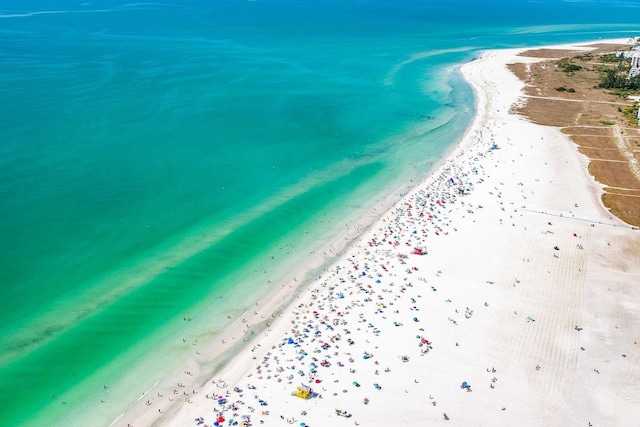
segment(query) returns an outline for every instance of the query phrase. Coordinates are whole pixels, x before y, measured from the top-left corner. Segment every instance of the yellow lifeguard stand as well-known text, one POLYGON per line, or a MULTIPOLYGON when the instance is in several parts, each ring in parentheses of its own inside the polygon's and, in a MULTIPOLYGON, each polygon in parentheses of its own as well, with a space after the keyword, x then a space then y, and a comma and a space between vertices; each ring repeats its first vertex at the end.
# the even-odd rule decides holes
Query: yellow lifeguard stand
POLYGON ((303 384, 301 384, 301 385, 297 387, 297 389, 294 396, 304 399, 308 399, 311 392, 311 388, 310 387, 303 384))

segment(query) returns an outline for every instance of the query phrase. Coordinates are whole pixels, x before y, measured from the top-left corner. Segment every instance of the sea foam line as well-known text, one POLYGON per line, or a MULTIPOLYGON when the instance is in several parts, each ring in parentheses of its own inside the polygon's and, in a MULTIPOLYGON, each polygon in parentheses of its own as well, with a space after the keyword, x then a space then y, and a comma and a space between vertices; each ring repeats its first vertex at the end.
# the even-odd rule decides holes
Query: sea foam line
POLYGON ((53 10, 29 12, 6 14, 0 15, 0 18, 13 18, 30 17, 39 15, 58 14, 85 13, 95 13, 116 12, 124 10, 146 10, 150 8, 150 6, 169 6, 158 3, 131 3, 123 6, 123 8, 84 10, 53 10))
POLYGON ((118 9, 101 9, 99 10, 76 10, 66 11, 62 10, 44 11, 30 12, 0 15, 0 18, 11 18, 28 17, 40 15, 53 14, 79 13, 92 13, 107 12, 118 11, 118 9))

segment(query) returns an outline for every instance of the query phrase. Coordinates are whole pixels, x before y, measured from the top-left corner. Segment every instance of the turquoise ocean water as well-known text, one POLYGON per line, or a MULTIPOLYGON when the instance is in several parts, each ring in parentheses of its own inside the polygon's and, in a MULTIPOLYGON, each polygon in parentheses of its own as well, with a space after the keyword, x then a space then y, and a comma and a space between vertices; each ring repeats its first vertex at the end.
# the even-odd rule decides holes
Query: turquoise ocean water
POLYGON ((73 1, 1 0, 0 15, 0 425, 86 425, 88 412, 94 425, 106 425, 165 374, 177 368, 193 350, 178 337, 211 338, 269 292, 304 268, 310 257, 320 255, 348 223, 372 221, 371 206, 407 190, 406 184, 421 179, 460 137, 473 116, 473 95, 455 68, 489 48, 513 47, 636 36, 640 8, 632 1, 436 1, 192 0, 164 3, 128 3, 117 0, 73 1), (103 383, 119 393, 105 398, 103 383))

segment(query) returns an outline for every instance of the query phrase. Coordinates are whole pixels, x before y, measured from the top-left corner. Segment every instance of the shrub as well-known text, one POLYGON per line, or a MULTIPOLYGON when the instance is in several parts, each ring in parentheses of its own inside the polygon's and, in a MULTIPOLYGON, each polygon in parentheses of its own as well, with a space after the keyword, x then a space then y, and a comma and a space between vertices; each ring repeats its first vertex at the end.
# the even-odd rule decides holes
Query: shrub
POLYGON ((564 71, 568 73, 578 71, 582 69, 582 67, 578 65, 574 64, 568 64, 565 68, 564 66, 564 71))
POLYGON ((568 73, 581 70, 582 68, 581 66, 571 63, 571 60, 567 58, 562 58, 564 59, 560 59, 557 63, 557 67, 568 73))

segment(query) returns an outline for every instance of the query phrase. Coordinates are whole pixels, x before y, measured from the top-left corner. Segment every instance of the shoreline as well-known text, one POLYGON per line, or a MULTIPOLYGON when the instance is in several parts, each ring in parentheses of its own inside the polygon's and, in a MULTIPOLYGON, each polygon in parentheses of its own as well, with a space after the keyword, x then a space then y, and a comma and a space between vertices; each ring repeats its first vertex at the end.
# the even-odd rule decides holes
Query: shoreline
MULTIPOLYGON (((347 245, 328 273, 292 292, 288 299, 277 294, 255 314, 265 316, 264 329, 256 327, 257 337, 229 355, 234 363, 228 363, 191 393, 179 389, 172 404, 166 401, 170 395, 154 399, 150 405, 138 404, 111 425, 193 425, 196 417, 204 416, 207 426, 214 422, 214 408, 232 418, 234 412, 251 417, 252 425, 284 425, 291 419, 316 427, 330 418, 337 425, 382 425, 392 420, 408 425, 444 419, 444 412, 453 424, 510 425, 520 419, 531 419, 531 425, 565 425, 567 420, 585 422, 569 408, 561 407, 564 420, 536 414, 553 400, 540 394, 541 389, 566 402, 582 396, 556 377, 565 369, 586 370, 579 345, 586 333, 573 330, 572 324, 587 326, 590 318, 582 301, 589 288, 586 265, 600 273, 596 251, 611 251, 603 239, 614 240, 614 248, 626 240, 638 242, 638 237, 617 220, 609 218, 594 191, 599 186, 585 177, 584 160, 555 129, 534 125, 508 112, 523 85, 500 63, 526 48, 488 52, 460 68, 476 95, 476 115, 464 135, 429 175, 347 245), (567 281, 570 290, 552 290, 536 278, 540 266, 567 257, 570 261, 547 271, 551 279, 567 281), (584 250, 569 249, 552 259, 555 235, 559 246, 571 248, 570 229, 578 229, 584 250), (538 295, 551 295, 572 308, 565 317, 550 310, 538 295), (302 380, 324 397, 304 400, 289 395, 302 380), (583 173, 578 182, 546 185, 542 178, 530 179, 541 169, 554 179, 583 173), (540 356, 540 362, 521 352, 534 344, 546 350, 544 354, 567 353, 570 357, 556 359, 540 356), (577 223, 570 214, 615 226, 612 239, 599 227, 577 223), (569 168, 550 156, 558 143, 564 144, 562 153, 573 153, 569 168), (534 258, 535 270, 528 262, 515 268, 509 261, 534 258), (427 256, 412 255, 413 246, 426 246, 427 256), (336 405, 354 416, 348 419, 335 415, 336 405), (466 393, 458 387, 463 380, 472 385, 474 393, 466 393), (228 403, 220 405, 206 396, 223 395, 228 403), (513 338, 522 348, 506 348, 500 347, 513 338), (515 147, 512 137, 525 138, 528 144, 515 147), (556 213, 551 226, 547 217, 535 211, 556 213), (545 332, 524 330, 543 324, 545 332), (269 403, 261 409, 255 395, 269 403), (569 205, 561 196, 580 200, 569 205), (329 348, 314 353, 325 341, 329 348), (554 381, 563 383, 559 396, 554 381), (224 408, 235 401, 238 410, 224 408), (289 336, 296 344, 282 343, 289 336), (374 356, 362 359, 363 352, 374 356)), ((631 363, 631 377, 638 380, 638 346, 623 361, 631 363)), ((230 340, 244 327, 237 322, 215 340, 230 340)), ((634 283, 616 269, 612 282, 634 283)), ((638 275, 638 267, 628 261, 627 272, 638 275)), ((639 409, 628 396, 630 414, 639 409)), ((613 416, 605 411, 601 414, 605 423, 613 416)), ((638 306, 629 308, 637 316, 638 306)), ((210 351, 219 344, 209 342, 210 351)))

